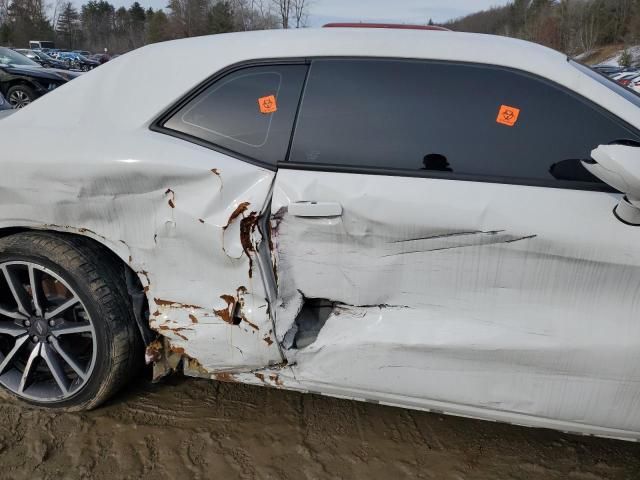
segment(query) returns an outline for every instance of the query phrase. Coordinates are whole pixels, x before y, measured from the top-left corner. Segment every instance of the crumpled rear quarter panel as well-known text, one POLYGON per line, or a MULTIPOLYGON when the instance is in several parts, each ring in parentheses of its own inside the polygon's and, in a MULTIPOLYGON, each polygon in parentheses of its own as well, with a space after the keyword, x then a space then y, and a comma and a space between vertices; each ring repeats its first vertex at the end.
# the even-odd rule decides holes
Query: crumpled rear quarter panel
MULTIPOLYGON (((249 259, 242 244, 240 226, 245 217, 262 212, 275 173, 198 146, 142 128, 129 133, 121 132, 111 140, 107 132, 97 132, 71 141, 57 135, 55 130, 12 130, 10 144, 3 137, 2 172, 0 179, 0 227, 22 227, 71 232, 91 237, 109 247, 138 274, 149 300, 151 328, 169 339, 173 350, 197 360, 199 370, 248 370, 279 362, 281 358, 276 344, 268 342, 271 326, 265 294, 256 266, 249 259), (234 326, 233 307, 242 302, 242 320, 234 326), (36 149, 21 149, 20 145, 29 144, 36 136, 41 146, 36 149), (48 156, 47 145, 54 145, 65 155, 48 156)), ((249 225, 248 238, 258 243, 261 237, 254 225, 249 225)))

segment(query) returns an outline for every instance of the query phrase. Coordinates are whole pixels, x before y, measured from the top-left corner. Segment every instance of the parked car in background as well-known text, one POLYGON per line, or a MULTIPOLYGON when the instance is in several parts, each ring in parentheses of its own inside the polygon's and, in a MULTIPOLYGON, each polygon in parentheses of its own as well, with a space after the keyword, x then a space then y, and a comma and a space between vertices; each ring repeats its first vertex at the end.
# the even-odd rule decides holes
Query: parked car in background
POLYGON ((69 69, 68 64, 64 62, 58 60, 48 55, 42 51, 37 50, 21 49, 16 49, 14 50, 22 54, 44 67, 49 68, 65 69, 69 69))
POLYGON ((7 117, 12 114, 16 112, 4 97, 1 92, 0 95, 0 120, 7 117))
POLYGON ((640 74, 639 72, 627 72, 623 75, 618 75, 610 78, 623 86, 628 86, 632 80, 633 80, 639 76, 640 74))
POLYGON ((0 91, 13 108, 22 108, 28 105, 41 96, 55 89, 78 75, 79 74, 63 70, 45 68, 21 54, 8 48, 0 47, 0 91))
POLYGON ((624 71, 610 76, 611 79, 618 81, 638 75, 639 72, 635 70, 631 70, 627 71, 624 71))
POLYGON ((73 50, 72 53, 76 53, 83 56, 88 57, 92 56, 91 55, 91 52, 87 51, 79 50, 73 50))
POLYGON ((623 67, 608 65, 597 65, 593 67, 594 70, 605 75, 610 76, 614 75, 623 71, 624 69, 623 67))
POLYGON ((84 71, 88 71, 101 65, 99 62, 92 60, 80 54, 72 52, 59 52, 56 57, 60 61, 67 63, 70 69, 72 69, 84 71))
POLYGON ((627 80, 627 84, 622 84, 629 89, 634 91, 640 93, 640 75, 627 80))
POLYGON ((13 108, 5 98, 2 93, 1 91, 0 93, 0 111, 7 110, 9 110, 13 108))

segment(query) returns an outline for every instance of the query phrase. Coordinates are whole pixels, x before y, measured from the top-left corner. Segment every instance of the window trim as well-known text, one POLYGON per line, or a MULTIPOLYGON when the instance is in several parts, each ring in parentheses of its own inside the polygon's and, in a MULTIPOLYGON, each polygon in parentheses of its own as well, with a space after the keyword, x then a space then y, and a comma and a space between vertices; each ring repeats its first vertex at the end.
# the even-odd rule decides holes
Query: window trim
POLYGON ((350 166, 331 164, 309 164, 294 162, 283 162, 278 164, 278 169, 298 170, 339 173, 360 174, 395 177, 416 178, 498 184, 538 187, 586 191, 591 191, 620 194, 619 191, 606 184, 562 180, 526 179, 518 177, 484 176, 446 172, 419 170, 408 170, 388 168, 364 167, 350 166))
POLYGON ((194 99, 216 83, 228 76, 236 72, 255 67, 267 67, 293 65, 306 65, 307 69, 296 109, 296 115, 293 128, 287 146, 287 158, 288 156, 300 102, 306 81, 310 60, 305 58, 285 58, 281 59, 260 59, 244 61, 227 66, 206 79, 191 90, 176 102, 166 109, 155 119, 151 123, 149 127, 151 131, 167 135, 217 152, 256 166, 276 172, 279 164, 274 164, 257 159, 200 138, 164 127, 163 124, 194 99))

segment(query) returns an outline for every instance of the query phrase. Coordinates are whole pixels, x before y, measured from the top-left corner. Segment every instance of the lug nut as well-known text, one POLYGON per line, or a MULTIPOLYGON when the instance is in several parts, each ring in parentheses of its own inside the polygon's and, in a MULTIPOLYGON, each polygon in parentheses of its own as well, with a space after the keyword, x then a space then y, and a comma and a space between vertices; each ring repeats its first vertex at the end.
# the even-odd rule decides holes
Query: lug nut
POLYGON ((51 335, 47 337, 47 341, 48 343, 52 343, 53 341, 53 335, 52 337, 51 335))
POLYGON ((29 320, 25 320, 24 322, 24 326, 26 327, 30 327, 31 326, 31 322, 29 320))
POLYGON ((34 335, 32 338, 32 340, 34 343, 38 343, 39 339, 38 336, 34 335))
POLYGON ((55 320, 51 319, 48 323, 50 327, 54 327, 55 325, 55 320))

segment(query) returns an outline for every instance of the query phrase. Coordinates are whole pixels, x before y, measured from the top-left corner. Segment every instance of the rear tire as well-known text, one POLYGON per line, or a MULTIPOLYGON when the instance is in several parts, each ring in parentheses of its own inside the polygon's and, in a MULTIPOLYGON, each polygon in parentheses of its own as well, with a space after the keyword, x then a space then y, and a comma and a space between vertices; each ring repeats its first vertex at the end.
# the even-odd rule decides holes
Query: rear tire
POLYGON ((7 94, 7 99, 14 109, 18 109, 23 108, 35 101, 37 97, 33 89, 25 85, 16 85, 8 89, 7 94))
POLYGON ((41 232, 28 232, 9 236, 0 240, 0 385, 14 397, 39 407, 75 411, 95 408, 117 392, 136 372, 143 349, 121 268, 87 239, 70 235, 41 232), (57 313, 62 307, 77 298, 76 303, 57 313))

